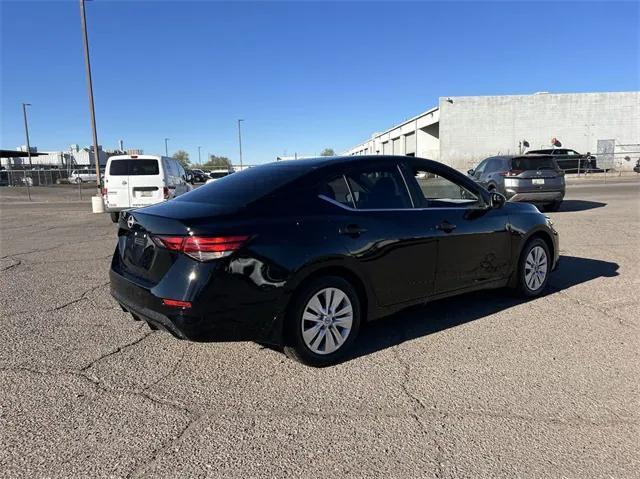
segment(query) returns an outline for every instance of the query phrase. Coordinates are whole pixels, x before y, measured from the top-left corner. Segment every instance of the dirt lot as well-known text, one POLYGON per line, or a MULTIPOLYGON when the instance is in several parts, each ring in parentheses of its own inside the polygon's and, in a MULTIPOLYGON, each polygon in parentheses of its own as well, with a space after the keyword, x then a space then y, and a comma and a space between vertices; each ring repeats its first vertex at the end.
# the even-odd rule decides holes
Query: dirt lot
POLYGON ((363 332, 356 357, 332 368, 312 369, 288 360, 280 353, 249 342, 197 344, 180 341, 131 320, 109 297, 107 272, 115 241, 115 228, 106 215, 92 215, 87 201, 73 201, 73 189, 37 190, 33 197, 47 202, 29 204, 5 187, 0 192, 0 317, 0 475, 32 477, 113 476, 212 477, 470 477, 514 477, 639 477, 640 346, 639 335, 640 182, 604 185, 591 183, 570 187, 561 212, 551 214, 561 235, 561 267, 552 277, 549 295, 524 303, 501 291, 474 294, 438 302, 376 322, 363 332))

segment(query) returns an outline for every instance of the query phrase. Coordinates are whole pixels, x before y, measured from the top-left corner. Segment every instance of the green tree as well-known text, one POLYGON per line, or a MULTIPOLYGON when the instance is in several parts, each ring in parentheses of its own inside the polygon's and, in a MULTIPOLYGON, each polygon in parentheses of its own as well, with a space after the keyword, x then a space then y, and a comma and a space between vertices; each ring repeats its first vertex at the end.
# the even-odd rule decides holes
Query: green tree
POLYGON ((320 154, 320 156, 336 156, 336 155, 335 151, 331 148, 325 148, 320 154))
POLYGON ((203 167, 208 168, 231 168, 232 164, 230 160, 226 157, 213 155, 209 155, 209 160, 203 164, 203 167))
POLYGON ((183 167, 187 169, 190 168, 189 153, 183 150, 179 150, 174 153, 172 157, 180 162, 180 163, 183 167))

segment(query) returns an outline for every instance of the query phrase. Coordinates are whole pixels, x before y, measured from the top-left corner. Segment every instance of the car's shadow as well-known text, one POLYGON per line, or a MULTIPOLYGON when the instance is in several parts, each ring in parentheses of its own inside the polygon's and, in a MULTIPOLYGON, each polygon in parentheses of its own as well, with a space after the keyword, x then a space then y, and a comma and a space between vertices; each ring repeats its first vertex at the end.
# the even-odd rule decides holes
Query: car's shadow
POLYGON ((558 212, 575 212, 582 211, 599 208, 603 207, 607 205, 606 203, 584 200, 564 200, 561 204, 558 212))
MULTIPOLYGON (((351 355, 345 361, 377 352, 413 339, 425 336, 464 324, 507 309, 527 301, 517 297, 507 289, 476 292, 437 301, 419 307, 415 307, 368 324, 363 329, 351 355)), ((575 285, 601 277, 613 277, 618 275, 618 264, 599 260, 567 256, 562 256, 558 269, 552 273, 546 295, 551 295, 575 285)))

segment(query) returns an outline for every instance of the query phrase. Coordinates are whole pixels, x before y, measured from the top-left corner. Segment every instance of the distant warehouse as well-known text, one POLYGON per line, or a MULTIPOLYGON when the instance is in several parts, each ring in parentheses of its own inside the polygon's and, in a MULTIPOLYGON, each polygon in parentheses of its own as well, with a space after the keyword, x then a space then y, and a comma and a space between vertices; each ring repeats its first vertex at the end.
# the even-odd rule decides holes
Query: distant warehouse
POLYGON ((517 154, 530 149, 558 147, 570 148, 583 153, 590 152, 597 155, 599 165, 629 170, 640 156, 640 92, 550 94, 544 92, 530 95, 441 97, 438 106, 380 133, 376 133, 368 140, 348 150, 347 154, 387 154, 417 156, 437 160, 461 170, 466 170, 483 158, 498 154, 517 154))

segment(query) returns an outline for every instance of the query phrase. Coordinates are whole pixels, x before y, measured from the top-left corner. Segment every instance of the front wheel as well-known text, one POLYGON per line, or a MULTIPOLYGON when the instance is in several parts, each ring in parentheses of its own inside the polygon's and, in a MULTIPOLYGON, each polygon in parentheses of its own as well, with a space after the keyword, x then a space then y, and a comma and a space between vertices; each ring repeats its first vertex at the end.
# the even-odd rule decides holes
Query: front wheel
POLYGON ((335 364, 349 352, 358 334, 361 320, 361 311, 359 298, 353 286, 342 277, 326 276, 314 280, 303 286, 295 295, 292 303, 288 309, 286 326, 288 338, 284 351, 291 358, 308 365, 319 367, 335 364))
POLYGON ((551 270, 551 259, 548 246, 545 241, 539 238, 534 238, 525 245, 522 252, 519 260, 518 277, 518 290, 523 297, 535 297, 540 295, 547 286, 549 274, 551 270))

